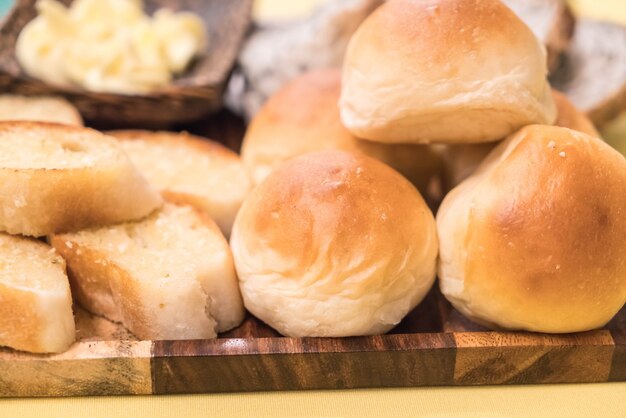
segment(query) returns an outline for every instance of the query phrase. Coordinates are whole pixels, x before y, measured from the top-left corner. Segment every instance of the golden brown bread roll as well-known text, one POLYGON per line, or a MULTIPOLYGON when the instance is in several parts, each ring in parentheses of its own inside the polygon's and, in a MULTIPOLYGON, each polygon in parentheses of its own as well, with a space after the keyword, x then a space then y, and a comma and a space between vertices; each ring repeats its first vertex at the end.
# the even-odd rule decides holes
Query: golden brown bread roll
MULTIPOLYGON (((444 189, 449 190, 457 185, 474 172, 485 158, 497 145, 497 143, 484 143, 482 144, 464 144, 448 145, 442 150, 442 154, 444 165, 444 189)), ((595 137, 600 137, 600 135, 588 117, 580 111, 569 101, 565 95, 553 89, 551 93, 557 108, 557 119, 554 125, 568 128, 582 132, 595 137)))
POLYGON ((525 24, 509 9, 497 0, 389 0, 370 15, 352 37, 343 65, 343 88, 340 102, 341 116, 345 126, 356 136, 381 142, 468 143, 496 141, 526 125, 534 123, 553 124, 556 114, 546 76, 546 54, 544 48, 525 24))
POLYGON ((366 156, 339 151, 323 151, 292 158, 271 174, 249 194, 236 218, 231 237, 231 245, 245 306, 249 311, 285 336, 344 336, 381 334, 391 329, 424 298, 434 282, 438 243, 433 215, 416 189, 406 179, 384 164, 366 156))
POLYGON ((341 74, 339 69, 324 69, 310 72, 295 79, 283 87, 277 94, 270 98, 251 122, 242 145, 242 159, 255 181, 259 183, 272 171, 287 159, 310 152, 331 149, 360 152, 387 163, 413 182, 422 192, 426 191, 429 181, 441 171, 440 158, 426 145, 386 145, 358 139, 348 132, 341 122, 337 103, 339 99, 341 87, 341 74))
POLYGON ((499 145, 486 159, 475 174, 464 181, 445 198, 437 216, 440 250, 439 277, 442 292, 459 311, 475 321, 493 327, 555 333, 578 332, 600 327, 607 323, 626 301, 626 159, 601 140, 566 128, 533 125, 523 129, 499 145))
POLYGON ((585 114, 575 107, 565 95, 553 89, 552 90, 552 96, 557 109, 557 118, 554 125, 569 128, 599 138, 600 134, 591 121, 585 114))

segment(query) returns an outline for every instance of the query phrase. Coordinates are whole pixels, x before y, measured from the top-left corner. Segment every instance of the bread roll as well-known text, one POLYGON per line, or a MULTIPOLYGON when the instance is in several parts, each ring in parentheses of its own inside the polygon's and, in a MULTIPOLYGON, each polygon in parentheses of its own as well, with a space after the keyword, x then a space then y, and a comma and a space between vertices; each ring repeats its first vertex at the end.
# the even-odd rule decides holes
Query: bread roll
POLYGON ((245 306, 249 311, 285 336, 346 336, 380 334, 390 330, 423 299, 433 284, 437 254, 437 238, 433 216, 417 190, 403 177, 386 165, 363 155, 337 151, 322 151, 290 159, 270 175, 250 193, 237 216, 230 239, 245 306))
MULTIPOLYGON (((457 185, 463 180, 473 173, 490 152, 497 146, 497 143, 485 143, 481 144, 470 144, 448 145, 442 151, 445 170, 444 181, 444 189, 449 190, 457 185)), ((599 133, 586 115, 581 112, 561 93, 553 89, 551 93, 557 109, 557 119, 554 125, 568 128, 582 132, 595 137, 600 137, 599 133)))
POLYGON ((40 353, 65 351, 75 341, 75 325, 72 310, 72 298, 64 261, 52 248, 41 241, 0 233, 0 346, 6 346, 19 350, 40 353))
POLYGON ((207 215, 188 206, 184 207, 166 204, 163 208, 145 220, 51 237, 51 243, 67 260, 74 297, 87 310, 122 324, 142 340, 172 339, 194 339, 213 338, 220 332, 233 328, 243 320, 244 312, 230 250, 226 241, 217 226, 207 215))
POLYGON ((463 314, 479 323, 492 327, 554 333, 578 332, 602 327, 619 311, 626 301, 626 159, 599 139, 565 128, 534 125, 527 127, 500 144, 486 159, 475 174, 464 181, 446 197, 438 212, 437 223, 440 242, 439 276, 442 293, 463 314))
POLYGON ((526 125, 534 123, 552 124, 556 115, 546 76, 546 54, 544 48, 525 24, 509 9, 498 0, 390 0, 377 9, 358 29, 350 42, 343 67, 343 88, 340 102, 341 116, 345 126, 357 137, 383 142, 468 143, 496 141, 526 125))
POLYGON ((216 222, 225 236, 229 236, 237 212, 252 186, 249 176, 238 155, 220 144, 210 140, 185 133, 163 132, 153 132, 138 130, 108 132, 113 136, 121 140, 121 145, 133 162, 152 185, 158 188, 167 200, 184 204, 190 204, 208 213, 216 222))
POLYGON ((41 122, 0 122, 0 230, 15 234, 39 236, 138 219, 146 216, 161 205, 162 201, 160 196, 137 171, 115 140, 91 129, 41 122))
POLYGON ((557 108, 557 119, 554 124, 557 126, 564 127, 578 131, 599 138, 600 134, 588 117, 574 106, 568 98, 563 94, 555 90, 552 90, 552 96, 557 108))
POLYGON ((77 109, 66 100, 60 97, 44 96, 34 96, 30 97, 5 94, 7 95, 0 95, 0 120, 5 121, 15 120, 38 121, 61 123, 71 125, 82 126, 83 124, 81 116, 77 109))
POLYGON ((268 101, 251 122, 242 145, 242 160, 257 183, 264 179, 267 175, 287 159, 314 151, 333 149, 361 152, 389 164, 414 183, 419 190, 425 193, 429 181, 438 174, 441 166, 437 155, 426 145, 387 145, 357 139, 344 128, 339 117, 338 103, 341 87, 341 73, 337 68, 310 72, 290 82, 268 101))

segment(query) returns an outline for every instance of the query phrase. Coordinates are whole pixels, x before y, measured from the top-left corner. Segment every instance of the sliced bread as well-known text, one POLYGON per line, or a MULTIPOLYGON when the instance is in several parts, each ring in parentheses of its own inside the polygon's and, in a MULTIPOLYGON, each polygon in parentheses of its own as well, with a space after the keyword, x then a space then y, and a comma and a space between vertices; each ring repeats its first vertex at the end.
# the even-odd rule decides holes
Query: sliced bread
POLYGON ((530 28, 538 39, 546 46, 548 57, 548 67, 551 72, 557 69, 561 61, 562 56, 569 44, 573 34, 576 20, 570 8, 565 0, 503 0, 503 3, 513 10, 530 28))
POLYGON ((0 233, 0 346, 6 346, 19 350, 40 353, 65 351, 75 340, 75 326, 72 311, 72 299, 64 262, 54 249, 42 242, 37 240, 0 233))
POLYGON ((626 107, 626 27, 616 24, 582 19, 578 21, 572 44, 565 55, 563 65, 551 78, 551 85, 566 94, 576 107, 587 114, 598 129, 602 130, 605 125, 619 115, 626 107))
POLYGON ((60 97, 46 96, 34 96, 30 97, 6 94, 0 96, 0 120, 6 121, 11 120, 21 120, 51 122, 61 123, 71 125, 82 126, 83 122, 80 114, 76 108, 66 100, 60 97))
POLYGON ((115 140, 91 129, 41 122, 0 122, 0 231, 31 236, 41 236, 138 219, 146 216, 162 204, 161 197, 138 172, 115 140))
POLYGON ((159 189, 167 200, 177 203, 190 204, 208 213, 216 222, 224 234, 228 237, 237 212, 252 186, 249 176, 238 155, 220 144, 209 140, 184 133, 162 132, 153 132, 137 130, 114 131, 109 134, 121 140, 122 147, 134 163, 153 186, 159 189))
POLYGON ((191 207, 165 204, 162 210, 139 222, 52 236, 50 242, 67 261, 74 298, 86 309, 114 321, 120 322, 140 339, 148 340, 169 339, 198 339, 215 337, 218 333, 235 327, 243 320, 244 311, 230 248, 217 226, 206 214, 191 207))

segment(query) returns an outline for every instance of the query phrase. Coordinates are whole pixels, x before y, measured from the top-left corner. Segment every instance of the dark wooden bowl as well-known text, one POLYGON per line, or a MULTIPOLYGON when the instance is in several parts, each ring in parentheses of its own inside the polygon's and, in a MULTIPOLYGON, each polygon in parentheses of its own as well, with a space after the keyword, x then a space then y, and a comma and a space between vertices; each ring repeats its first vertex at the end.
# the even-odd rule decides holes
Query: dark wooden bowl
MULTIPOLYGON (((97 125, 105 125, 111 127, 126 126, 164 127, 176 123, 182 123, 198 119, 221 108, 224 88, 251 20, 252 0, 144 0, 147 12, 166 6, 172 9, 193 11, 205 21, 208 30, 209 42, 207 49, 198 56, 185 73, 178 77, 168 86, 148 94, 138 95, 127 95, 90 92, 83 89, 52 86, 28 76, 19 65, 14 50, 17 37, 24 25, 36 16, 34 5, 37 0, 17 0, 0 25, 0 87, 1 91, 28 95, 45 94, 56 94, 64 96, 76 105, 85 119, 97 125)), ((72 0, 62 0, 66 5, 72 0)))

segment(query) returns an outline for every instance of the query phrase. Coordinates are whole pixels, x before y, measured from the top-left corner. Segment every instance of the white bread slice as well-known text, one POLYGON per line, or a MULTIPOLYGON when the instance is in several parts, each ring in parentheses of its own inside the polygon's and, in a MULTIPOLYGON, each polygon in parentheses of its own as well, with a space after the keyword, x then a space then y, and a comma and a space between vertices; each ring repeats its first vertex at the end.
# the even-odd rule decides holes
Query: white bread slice
POLYGON ((162 210, 139 222, 52 236, 50 242, 67 261, 74 298, 87 310, 121 323, 142 340, 177 339, 199 339, 216 337, 217 333, 236 327, 243 319, 244 311, 230 248, 217 226, 206 214, 191 207, 165 204, 162 210))
POLYGON ((80 114, 76 108, 66 100, 61 97, 49 96, 25 96, 5 94, 0 96, 0 120, 4 121, 13 120, 39 121, 59 123, 78 126, 82 126, 83 122, 80 114))
POLYGON ((626 109, 626 27, 616 24, 582 19, 578 21, 573 41, 564 58, 563 66, 550 78, 552 86, 566 94, 576 107, 587 114, 598 129, 602 130, 604 126, 618 116, 620 112, 626 109))
POLYGON ((115 140, 91 129, 41 122, 0 122, 0 231, 31 236, 40 236, 138 219, 146 216, 162 204, 161 197, 138 172, 115 140))
POLYGON ((546 47, 548 58, 548 67, 551 72, 555 71, 559 66, 563 54, 567 48, 573 35, 576 21, 573 13, 565 0, 503 0, 503 3, 513 10, 527 26, 529 26, 535 35, 546 47))
POLYGON ((153 132, 137 130, 112 131, 109 134, 121 140, 122 146, 133 162, 153 186, 159 189, 167 200, 176 203, 190 204, 207 212, 218 225, 224 234, 228 238, 237 212, 252 187, 252 183, 246 170, 238 155, 220 144, 210 140, 185 133, 161 132, 153 132))
POLYGON ((37 240, 0 233, 0 346, 6 346, 19 350, 41 353, 52 352, 63 352, 75 341, 75 326, 72 311, 72 298, 64 261, 53 248, 37 240))

